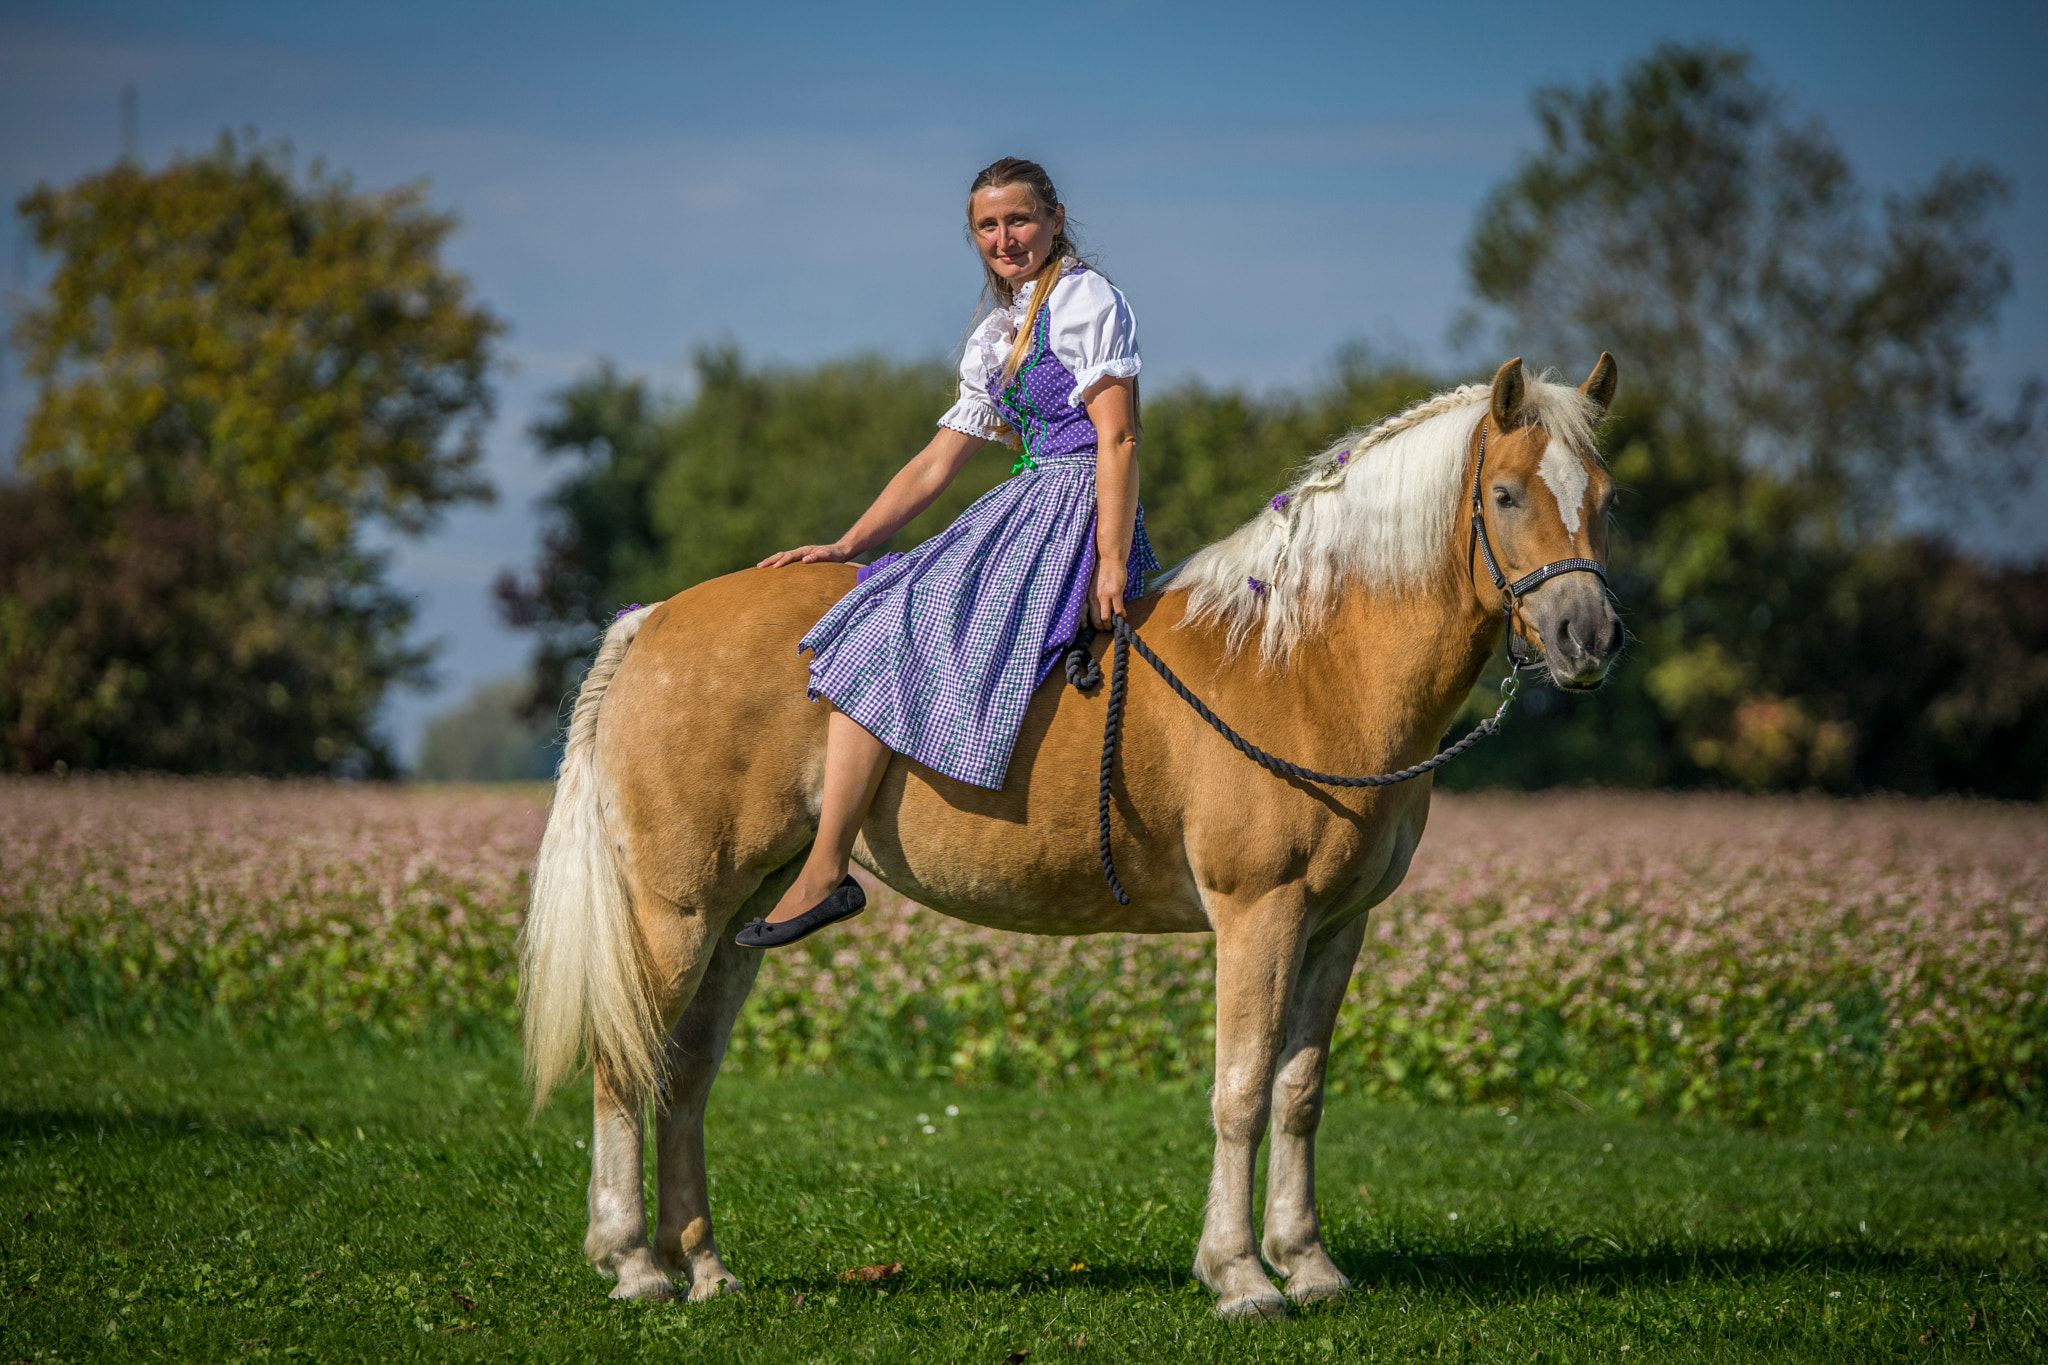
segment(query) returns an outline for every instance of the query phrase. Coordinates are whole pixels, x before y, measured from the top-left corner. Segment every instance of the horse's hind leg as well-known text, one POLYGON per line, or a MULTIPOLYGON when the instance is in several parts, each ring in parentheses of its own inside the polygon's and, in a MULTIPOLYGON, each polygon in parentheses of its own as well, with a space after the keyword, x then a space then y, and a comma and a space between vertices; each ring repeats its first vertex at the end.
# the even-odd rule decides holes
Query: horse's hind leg
MULTIPOLYGON (((600 1272, 618 1278, 611 1297, 666 1299, 674 1296, 675 1286, 655 1256, 647 1236, 643 1158, 644 1105, 640 1097, 622 1093, 602 1065, 595 1070, 592 1158, 585 1254, 600 1272)), ((731 912, 687 909, 635 884, 631 898, 651 980, 660 983, 654 1003, 659 1019, 681 1021, 716 955, 716 940, 723 935, 731 912)), ((706 888, 706 901, 731 906, 737 895, 718 896, 715 888, 706 888)), ((674 1051, 674 1024, 664 1051, 674 1051)))
POLYGON ((1339 1294, 1350 1284, 1325 1251, 1315 1201, 1314 1164, 1316 1135, 1322 1113, 1328 1051, 1341 1005, 1366 929, 1366 917, 1362 915, 1326 942, 1310 945, 1290 1006, 1286 1040, 1272 1089, 1272 1119, 1262 1255, 1284 1279, 1287 1296, 1302 1303, 1339 1294))
MULTIPOLYGON (((658 1221, 653 1247, 657 1261, 669 1274, 687 1282, 689 1299, 698 1302, 740 1285, 721 1260, 712 1231, 704 1143, 704 1118, 709 1094, 727 1045, 730 1031, 765 956, 760 951, 740 948, 721 932, 717 948, 692 1001, 670 1032, 668 1047, 669 1077, 657 1114, 658 1221)), ((765 914, 791 882, 801 864, 800 858, 769 878, 734 921, 755 909, 765 914)))

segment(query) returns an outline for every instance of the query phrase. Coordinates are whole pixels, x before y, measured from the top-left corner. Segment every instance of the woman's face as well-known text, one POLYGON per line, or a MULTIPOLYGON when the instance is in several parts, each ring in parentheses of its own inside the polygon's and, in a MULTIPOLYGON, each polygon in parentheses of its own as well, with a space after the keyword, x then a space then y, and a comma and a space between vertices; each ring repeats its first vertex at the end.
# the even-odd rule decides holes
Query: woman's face
POLYGON ((978 248, 992 269, 1006 280, 1020 283, 1034 276, 1045 264, 1064 222, 1064 209, 1056 206, 1049 209, 1041 205, 1029 185, 1018 183, 976 191, 970 199, 970 226, 978 248))

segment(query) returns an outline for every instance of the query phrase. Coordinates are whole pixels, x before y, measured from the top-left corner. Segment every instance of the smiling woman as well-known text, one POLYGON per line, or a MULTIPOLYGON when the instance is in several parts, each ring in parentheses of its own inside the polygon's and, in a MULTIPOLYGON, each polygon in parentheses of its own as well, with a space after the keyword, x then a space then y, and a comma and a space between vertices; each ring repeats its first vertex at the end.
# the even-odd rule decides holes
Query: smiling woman
POLYGON ((882 543, 941 494, 975 452, 994 439, 1019 449, 1011 479, 981 499, 938 537, 860 569, 854 587, 803 637, 798 649, 811 651, 808 695, 830 705, 819 832, 801 872, 766 917, 751 921, 736 938, 745 948, 781 947, 862 910, 866 897, 847 872, 853 844, 892 753, 903 753, 947 776, 990 790, 1002 788, 1027 704, 1085 620, 1102 624, 1144 591, 1146 572, 1157 569, 1138 504, 1135 319, 1121 292, 1081 259, 1066 230, 1067 214, 1046 171, 1033 162, 1007 157, 980 171, 970 187, 967 228, 983 264, 986 313, 964 346, 958 400, 939 419, 939 431, 838 543, 783 551, 758 566, 844 562, 882 543))

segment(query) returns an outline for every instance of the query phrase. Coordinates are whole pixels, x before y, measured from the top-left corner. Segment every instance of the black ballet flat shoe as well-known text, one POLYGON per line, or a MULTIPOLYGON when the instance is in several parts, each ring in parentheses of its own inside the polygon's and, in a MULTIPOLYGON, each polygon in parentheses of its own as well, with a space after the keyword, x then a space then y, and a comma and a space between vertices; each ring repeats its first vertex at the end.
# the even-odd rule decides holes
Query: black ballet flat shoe
POLYGON ((860 913, 866 905, 864 890, 850 874, 824 900, 798 916, 774 924, 760 917, 750 921, 735 937, 737 946, 760 949, 776 948, 793 943, 831 924, 860 913))

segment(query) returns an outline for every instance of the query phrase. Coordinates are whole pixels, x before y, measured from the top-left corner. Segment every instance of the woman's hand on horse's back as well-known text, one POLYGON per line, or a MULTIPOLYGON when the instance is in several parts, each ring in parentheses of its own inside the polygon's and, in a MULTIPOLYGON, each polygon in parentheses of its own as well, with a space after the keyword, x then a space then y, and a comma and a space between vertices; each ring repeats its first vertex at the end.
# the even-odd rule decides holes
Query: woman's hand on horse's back
POLYGON ((852 558, 853 552, 841 544, 828 545, 808 545, 770 555, 758 563, 756 567, 771 568, 797 563, 833 563, 846 562, 852 558))

